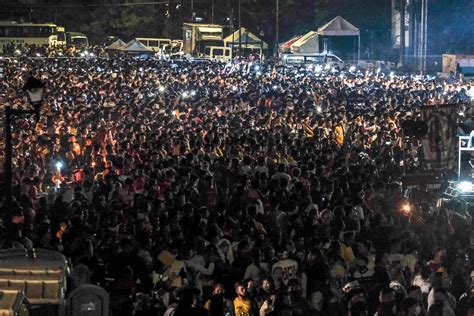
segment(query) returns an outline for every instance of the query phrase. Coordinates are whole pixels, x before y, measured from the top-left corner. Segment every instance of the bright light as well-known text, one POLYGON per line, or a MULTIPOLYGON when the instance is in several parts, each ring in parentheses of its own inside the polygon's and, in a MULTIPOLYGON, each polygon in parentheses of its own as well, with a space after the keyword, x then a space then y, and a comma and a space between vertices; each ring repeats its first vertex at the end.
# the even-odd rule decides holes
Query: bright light
POLYGON ((467 181, 462 181, 464 182, 460 182, 457 186, 458 189, 463 192, 468 192, 472 191, 472 183, 467 181))
POLYGON ((406 214, 409 214, 411 211, 411 206, 408 204, 404 204, 402 207, 402 212, 406 214))
POLYGON ((84 53, 80 53, 80 56, 83 57, 86 55, 84 53))
POLYGON ((317 112, 320 113, 322 112, 322 110, 321 106, 317 106, 316 109, 317 112))
POLYGON ((320 65, 316 65, 315 67, 315 71, 317 72, 321 72, 323 69, 324 68, 320 65))
POLYGON ((466 114, 462 111, 460 111, 459 114, 459 116, 463 116, 466 114))
POLYGON ((61 170, 63 166, 63 163, 61 161, 57 161, 55 165, 57 170, 61 170))
POLYGON ((233 86, 232 89, 233 91, 237 91, 238 89, 238 87, 237 86, 233 86))
POLYGON ((21 51, 17 49, 16 51, 15 49, 15 54, 18 54, 16 55, 21 54, 21 51))
POLYGON ((261 68, 257 65, 255 67, 256 72, 257 71, 261 68))
POLYGON ((40 53, 36 53, 37 58, 38 57, 41 57, 41 54, 40 53))
POLYGON ((357 68, 355 67, 357 66, 351 66, 349 69, 350 72, 355 72, 357 68))
POLYGON ((182 97, 185 98, 187 98, 189 95, 189 93, 185 91, 185 92, 182 93, 182 97))
POLYGON ((195 96, 196 95, 196 91, 192 90, 194 91, 191 91, 191 96, 195 96))
POLYGON ((394 77, 394 73, 393 71, 390 73, 390 77, 394 77))
POLYGON ((165 87, 163 86, 159 86, 158 91, 159 89, 160 94, 161 93, 165 91, 165 87))
POLYGON ((256 74, 258 76, 260 76, 262 74, 259 70, 256 74))
POLYGON ((381 70, 381 68, 378 68, 377 71, 377 76, 380 74, 381 70))
POLYGON ((275 85, 273 87, 274 90, 278 89, 278 87, 279 86, 275 85))

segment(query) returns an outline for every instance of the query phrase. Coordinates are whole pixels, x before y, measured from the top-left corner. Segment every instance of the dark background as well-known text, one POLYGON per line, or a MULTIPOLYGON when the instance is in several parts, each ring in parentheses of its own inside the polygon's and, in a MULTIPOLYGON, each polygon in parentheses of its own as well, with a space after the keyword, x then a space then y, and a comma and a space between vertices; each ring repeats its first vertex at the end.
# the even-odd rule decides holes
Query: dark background
MULTIPOLYGON (((70 31, 80 31, 86 33, 92 43, 98 43, 109 35, 118 36, 126 41, 134 37, 161 37, 182 38, 181 23, 191 21, 191 0, 168 0, 160 1, 148 0, 0 0, 0 20, 10 20, 40 22, 51 22, 64 26, 70 31)), ((294 36, 317 28, 339 14, 361 30, 361 52, 368 52, 370 59, 385 59, 396 60, 397 52, 391 47, 391 0, 280 0, 280 43, 294 36)), ((474 54, 474 0, 430 0, 428 23, 428 55, 439 55, 443 53, 453 53, 474 54)), ((241 17, 242 25, 268 42, 270 47, 274 47, 275 33, 275 8, 276 0, 241 0, 241 17)), ((234 30, 238 29, 238 0, 194 0, 194 16, 202 18, 205 23, 211 23, 211 3, 214 2, 214 22, 226 26, 226 34, 230 33, 232 16, 234 30)))

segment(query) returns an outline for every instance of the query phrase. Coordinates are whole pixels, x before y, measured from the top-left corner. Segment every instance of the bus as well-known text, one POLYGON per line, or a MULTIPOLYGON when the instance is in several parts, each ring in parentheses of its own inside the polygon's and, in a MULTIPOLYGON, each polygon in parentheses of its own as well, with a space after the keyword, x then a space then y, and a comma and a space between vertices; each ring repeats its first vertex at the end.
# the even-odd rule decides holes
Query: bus
POLYGON ((48 23, 43 24, 23 23, 18 23, 10 21, 5 22, 0 22, 0 52, 3 52, 6 45, 14 44, 16 49, 21 46, 28 45, 49 46, 64 45, 66 44, 65 28, 63 27, 48 23))
POLYGON ((84 33, 76 32, 66 32, 66 41, 68 45, 70 45, 78 47, 88 47, 89 45, 88 39, 86 35, 84 33))
POLYGON ((148 48, 151 49, 156 52, 160 52, 163 48, 163 47, 171 44, 171 39, 159 38, 136 38, 136 39, 148 48))

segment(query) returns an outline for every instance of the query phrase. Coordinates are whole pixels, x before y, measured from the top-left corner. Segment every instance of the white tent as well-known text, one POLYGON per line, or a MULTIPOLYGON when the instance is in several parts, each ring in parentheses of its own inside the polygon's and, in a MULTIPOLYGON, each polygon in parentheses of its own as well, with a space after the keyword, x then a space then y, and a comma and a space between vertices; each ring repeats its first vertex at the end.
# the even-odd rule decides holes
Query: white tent
POLYGON ((319 53, 319 41, 318 32, 314 31, 311 31, 301 37, 293 43, 291 45, 291 52, 297 54, 315 54, 319 53))
POLYGON ((333 19, 318 29, 319 36, 357 36, 358 40, 358 59, 360 59, 360 30, 349 22, 340 16, 338 16, 333 19))
POLYGON ((109 45, 104 49, 109 50, 120 50, 124 45, 125 47, 126 43, 120 39, 115 40, 112 44, 109 45))
POLYGON ((133 39, 119 49, 119 50, 123 52, 136 53, 150 53, 150 54, 154 53, 154 51, 148 48, 143 44, 139 41, 135 39, 133 39))
POLYGON ((268 50, 268 44, 254 34, 243 27, 241 27, 240 31, 238 30, 223 39, 225 46, 235 48, 241 45, 243 49, 255 50, 259 50, 261 56, 263 54, 263 50, 268 50))

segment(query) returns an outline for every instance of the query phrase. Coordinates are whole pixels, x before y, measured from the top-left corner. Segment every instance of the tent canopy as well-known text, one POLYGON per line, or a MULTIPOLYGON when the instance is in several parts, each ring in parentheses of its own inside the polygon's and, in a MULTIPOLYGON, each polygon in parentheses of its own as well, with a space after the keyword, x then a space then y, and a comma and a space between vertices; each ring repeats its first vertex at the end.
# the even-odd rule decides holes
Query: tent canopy
POLYGON ((124 45, 125 47, 126 43, 120 39, 115 40, 112 44, 109 45, 104 49, 109 50, 120 50, 124 45))
POLYGON ((227 46, 231 46, 233 47, 238 46, 240 42, 243 48, 258 49, 268 49, 268 44, 266 43, 254 34, 243 27, 240 29, 241 39, 239 41, 239 30, 236 31, 225 38, 224 37, 224 42, 227 46))
POLYGON ((287 41, 280 45, 280 50, 285 51, 290 51, 292 45, 299 40, 302 36, 300 35, 297 36, 287 41))
POLYGON ((318 31, 319 35, 326 36, 360 36, 360 32, 359 29, 346 20, 340 16, 338 16, 333 19, 324 25, 319 28, 318 31))
POLYGON ((148 48, 143 44, 137 40, 135 39, 133 39, 119 49, 120 51, 124 52, 128 52, 147 53, 154 53, 154 51, 148 48))
POLYGON ((291 44, 291 53, 308 54, 314 54, 319 53, 319 43, 318 32, 314 31, 311 31, 306 34, 302 36, 291 44))

